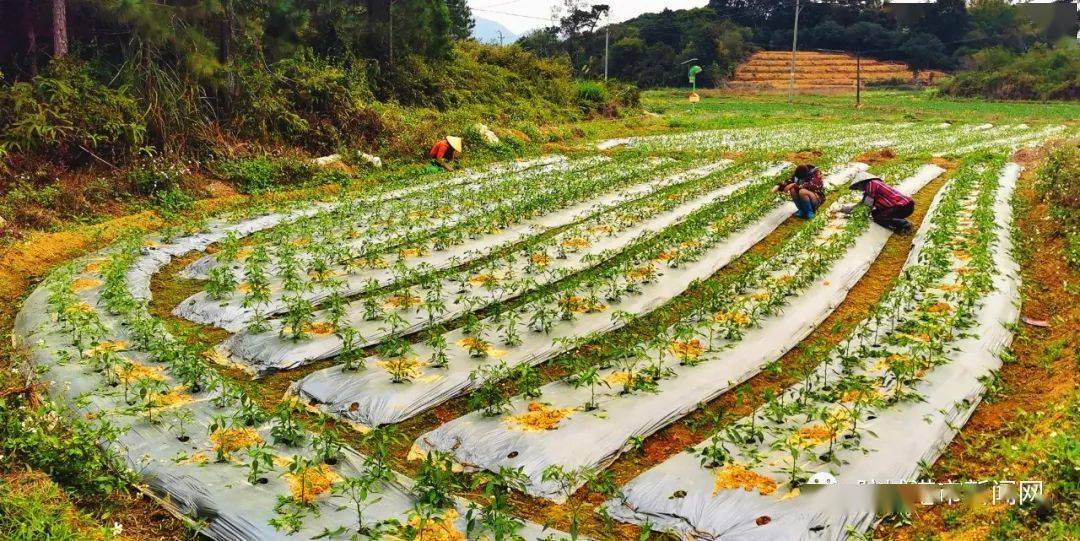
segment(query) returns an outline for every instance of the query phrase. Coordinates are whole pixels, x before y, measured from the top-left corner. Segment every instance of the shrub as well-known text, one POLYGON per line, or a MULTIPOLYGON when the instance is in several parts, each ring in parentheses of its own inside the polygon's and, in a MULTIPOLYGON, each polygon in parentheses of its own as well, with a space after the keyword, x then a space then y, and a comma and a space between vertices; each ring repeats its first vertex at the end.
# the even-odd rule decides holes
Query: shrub
POLYGON ((218 163, 215 168, 217 173, 223 178, 235 184, 242 192, 251 194, 263 192, 278 185, 287 185, 310 182, 318 172, 316 166, 306 160, 284 157, 259 156, 251 158, 242 158, 227 160, 218 163))
POLYGON ((55 484, 39 472, 21 472, 0 478, 0 538, 11 541, 33 541, 45 539, 60 540, 95 539, 112 539, 111 532, 95 524, 92 518, 80 512, 55 484))
POLYGON ((120 430, 105 420, 90 422, 77 415, 69 415, 58 406, 48 402, 41 406, 29 406, 24 399, 0 398, 0 469, 4 469, 8 460, 17 459, 48 474, 52 479, 82 495, 102 495, 122 489, 133 479, 132 474, 121 466, 116 456, 98 445, 116 441, 120 434, 120 430))
POLYGON ((1040 45, 1033 47, 1020 56, 1001 48, 996 48, 979 51, 968 58, 965 64, 966 70, 958 74, 943 86, 943 92, 955 96, 1002 99, 1049 100, 1071 100, 1080 99, 1080 46, 1065 42, 1051 48, 1040 45))
POLYGON ((600 111, 610 98, 607 88, 601 82, 580 80, 575 83, 575 101, 580 108, 585 112, 596 112, 600 111))
POLYGON ((634 85, 613 80, 605 81, 594 81, 580 80, 575 82, 575 102, 579 109, 586 115, 600 114, 606 117, 617 117, 621 109, 640 107, 640 90, 634 85))
POLYGON ((95 79, 87 65, 78 61, 65 59, 51 62, 45 70, 31 80, 0 87, 0 158, 5 154, 38 155, 66 163, 86 161, 92 158, 91 153, 103 159, 123 159, 135 154, 144 142, 145 127, 138 104, 125 87, 111 88, 95 79))
POLYGON ((1075 268, 1080 268, 1080 185, 1076 181, 1080 176, 1080 141, 1073 140, 1056 146, 1050 150, 1037 171, 1039 181, 1038 186, 1040 194, 1050 205, 1050 214, 1053 219, 1058 221, 1066 238, 1066 257, 1069 264, 1075 268))
POLYGON ((313 182, 317 185, 332 184, 337 184, 343 187, 347 187, 352 183, 353 177, 348 173, 344 171, 336 169, 323 169, 316 172, 313 178, 313 182))
POLYGON ((363 69, 346 68, 323 59, 308 51, 303 51, 270 66, 269 70, 256 63, 241 63, 237 70, 239 94, 233 116, 235 125, 243 134, 266 140, 280 140, 300 145, 311 150, 324 151, 333 149, 340 145, 358 145, 375 141, 381 136, 383 127, 379 116, 367 106, 374 100, 363 69))
POLYGON ((278 178, 279 170, 270 158, 264 157, 231 160, 220 163, 218 169, 222 177, 235 184, 243 193, 257 193, 270 188, 278 178))
POLYGON ((194 198, 178 187, 173 186, 167 189, 159 190, 154 193, 153 198, 154 205, 166 216, 170 216, 191 208, 194 203, 194 198))
POLYGON ((161 160, 155 160, 138 165, 128 172, 128 180, 134 192, 143 195, 151 195, 161 190, 170 190, 178 187, 180 179, 189 172, 181 165, 161 160))

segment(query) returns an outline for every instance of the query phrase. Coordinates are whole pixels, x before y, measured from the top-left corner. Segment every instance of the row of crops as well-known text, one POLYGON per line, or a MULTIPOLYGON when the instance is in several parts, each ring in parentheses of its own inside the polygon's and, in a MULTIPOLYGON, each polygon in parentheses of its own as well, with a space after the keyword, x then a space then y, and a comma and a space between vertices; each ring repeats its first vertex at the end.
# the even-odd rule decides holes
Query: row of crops
POLYGON ((891 233, 872 223, 865 208, 848 215, 831 211, 856 202, 846 183, 868 168, 911 195, 949 175, 937 193, 901 275, 864 322, 801 381, 692 449, 661 462, 620 488, 604 512, 622 521, 702 539, 840 538, 873 523, 872 500, 805 484, 815 474, 826 471, 847 485, 866 479, 907 479, 935 459, 977 404, 1016 318, 1017 282, 1009 245, 1010 197, 1020 170, 1004 160, 1010 149, 1044 140, 1062 127, 855 124, 848 126, 743 129, 620 140, 609 155, 568 158, 552 156, 394 184, 334 200, 265 208, 146 236, 132 236, 57 270, 28 297, 16 321, 16 334, 56 398, 98 427, 101 439, 177 511, 201 521, 205 535, 217 539, 401 538, 406 539, 558 539, 579 536, 576 517, 565 534, 516 516, 507 500, 513 492, 562 503, 632 446, 759 373, 809 335, 832 313, 880 255, 891 233), (790 169, 789 154, 810 147, 823 150, 813 161, 827 171, 828 202, 813 220, 799 223, 767 259, 752 259, 726 280, 707 280, 789 220, 793 208, 771 189, 790 169), (151 279, 175 258, 210 250, 178 273, 205 285, 174 308, 174 316, 230 331, 227 339, 208 350, 182 337, 150 309, 151 279), (395 471, 382 426, 399 424, 458 398, 467 400, 471 413, 431 425, 411 446, 418 472, 410 478, 395 471), (691 308, 655 335, 626 341, 597 358, 563 354, 604 338, 704 283, 691 308), (218 366, 239 367, 256 379, 283 371, 291 390, 273 409, 218 366), (362 455, 329 431, 304 423, 313 410, 367 433, 362 455), (484 481, 484 497, 471 502, 454 495, 451 469, 484 481), (870 167, 853 158, 886 145, 903 158, 870 167), (957 158, 952 172, 927 162, 938 152, 957 158), (555 359, 566 366, 555 377, 541 371, 555 359))

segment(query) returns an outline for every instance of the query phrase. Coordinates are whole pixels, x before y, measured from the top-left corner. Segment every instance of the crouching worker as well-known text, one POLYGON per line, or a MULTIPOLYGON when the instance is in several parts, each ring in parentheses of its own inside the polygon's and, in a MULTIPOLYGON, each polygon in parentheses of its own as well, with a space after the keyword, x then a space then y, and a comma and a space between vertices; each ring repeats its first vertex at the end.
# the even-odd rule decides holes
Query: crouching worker
POLYGON ((862 191, 863 197, 860 203, 843 208, 842 212, 849 213, 859 204, 869 205, 871 218, 878 224, 899 233, 907 233, 911 231, 912 225, 906 218, 912 215, 915 205, 913 199, 869 173, 862 172, 858 174, 855 181, 849 185, 852 190, 862 191))
POLYGON ((793 176, 780 182, 773 190, 789 195, 799 211, 794 216, 805 219, 812 219, 815 213, 825 200, 825 191, 821 172, 815 165, 805 164, 796 167, 793 176))
POLYGON ((448 136, 443 139, 435 143, 427 155, 432 161, 432 165, 439 167, 448 171, 453 169, 451 163, 463 150, 462 138, 454 136, 448 136))

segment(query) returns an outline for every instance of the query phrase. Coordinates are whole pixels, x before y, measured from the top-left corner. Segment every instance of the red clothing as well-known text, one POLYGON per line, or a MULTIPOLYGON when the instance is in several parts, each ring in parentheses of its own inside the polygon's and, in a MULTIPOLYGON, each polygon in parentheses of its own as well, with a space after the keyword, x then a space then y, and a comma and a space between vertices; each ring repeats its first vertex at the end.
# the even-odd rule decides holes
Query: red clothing
POLYGON ((429 158, 433 159, 452 160, 454 157, 454 150, 446 139, 442 139, 434 144, 428 154, 429 158))
POLYGON ((813 166, 811 172, 807 179, 803 180, 795 176, 790 177, 789 179, 781 180, 778 186, 781 191, 785 191, 793 184, 800 189, 806 189, 816 194, 820 198, 824 201, 825 195, 825 190, 821 171, 813 166))
POLYGON ((871 200, 874 208, 887 208, 900 207, 914 202, 911 198, 905 195, 894 188, 877 179, 872 179, 865 184, 863 190, 866 197, 871 200))
POLYGON ((824 198, 825 194, 825 190, 821 171, 815 167, 809 178, 803 181, 795 180, 800 189, 806 189, 818 195, 819 197, 824 198))

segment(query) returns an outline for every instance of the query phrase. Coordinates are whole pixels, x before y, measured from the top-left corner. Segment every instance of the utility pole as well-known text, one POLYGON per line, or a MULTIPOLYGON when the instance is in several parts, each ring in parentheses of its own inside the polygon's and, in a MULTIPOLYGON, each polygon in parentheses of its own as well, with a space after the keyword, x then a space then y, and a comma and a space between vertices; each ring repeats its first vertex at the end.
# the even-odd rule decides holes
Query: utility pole
POLYGON ((857 72, 856 87, 856 108, 861 107, 861 51, 857 49, 856 54, 857 72))
POLYGON ((604 76, 605 82, 608 78, 609 54, 609 31, 610 25, 605 26, 605 42, 604 65, 604 76))
POLYGON ((793 36, 793 40, 791 62, 791 67, 788 103, 793 102, 795 87, 796 63, 798 25, 800 10, 800 0, 796 0, 793 36))

